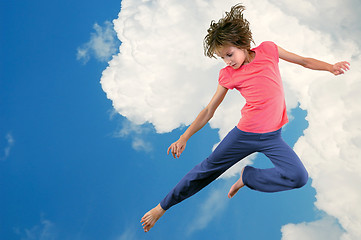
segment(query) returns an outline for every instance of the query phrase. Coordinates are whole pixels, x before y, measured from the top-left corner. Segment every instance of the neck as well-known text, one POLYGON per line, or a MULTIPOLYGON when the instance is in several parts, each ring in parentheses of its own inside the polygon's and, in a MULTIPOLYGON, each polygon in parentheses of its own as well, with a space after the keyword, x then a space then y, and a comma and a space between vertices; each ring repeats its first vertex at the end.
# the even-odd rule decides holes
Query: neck
POLYGON ((253 61, 253 60, 255 56, 255 52, 251 50, 246 50, 246 58, 243 65, 245 65, 253 61))

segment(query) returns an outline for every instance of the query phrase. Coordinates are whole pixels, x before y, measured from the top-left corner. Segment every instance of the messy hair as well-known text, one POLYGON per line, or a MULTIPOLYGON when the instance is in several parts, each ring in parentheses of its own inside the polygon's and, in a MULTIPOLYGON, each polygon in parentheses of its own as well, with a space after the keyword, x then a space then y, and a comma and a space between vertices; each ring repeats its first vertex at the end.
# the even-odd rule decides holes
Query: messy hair
POLYGON ((230 12, 226 12, 224 17, 220 19, 217 23, 212 19, 209 29, 207 31, 208 33, 204 39, 203 46, 204 44, 204 54, 211 58, 215 58, 215 54, 218 48, 224 46, 229 45, 233 45, 241 49, 250 49, 251 42, 253 42, 252 34, 249 27, 249 23, 243 16, 243 12, 245 9, 244 5, 238 4, 231 8, 230 12))

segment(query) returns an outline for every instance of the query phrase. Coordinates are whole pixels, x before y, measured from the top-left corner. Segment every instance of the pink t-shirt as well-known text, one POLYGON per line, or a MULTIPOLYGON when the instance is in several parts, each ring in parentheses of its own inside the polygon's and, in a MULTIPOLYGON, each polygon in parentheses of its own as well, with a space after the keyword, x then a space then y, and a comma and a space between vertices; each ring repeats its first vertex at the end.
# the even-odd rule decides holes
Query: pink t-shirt
POLYGON ((241 130, 246 132, 263 133, 275 131, 279 129, 288 122, 283 86, 278 66, 279 58, 277 44, 268 41, 262 43, 257 47, 252 49, 256 54, 252 62, 242 66, 238 69, 234 69, 229 66, 221 69, 219 76, 219 84, 229 89, 236 88, 241 94, 245 98, 246 102, 241 111, 242 116, 237 126, 241 130))

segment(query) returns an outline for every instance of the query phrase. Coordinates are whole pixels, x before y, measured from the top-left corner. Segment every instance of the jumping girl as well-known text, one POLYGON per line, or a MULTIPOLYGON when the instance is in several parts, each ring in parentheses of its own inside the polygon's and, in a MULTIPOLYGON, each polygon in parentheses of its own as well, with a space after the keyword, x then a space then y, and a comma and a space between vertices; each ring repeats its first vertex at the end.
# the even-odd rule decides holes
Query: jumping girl
POLYGON ((304 186, 308 180, 308 173, 297 155, 283 140, 281 134, 281 127, 288 122, 283 87, 278 65, 279 59, 294 63, 310 69, 328 71, 335 75, 342 74, 349 69, 349 63, 344 61, 332 65, 328 63, 311 58, 302 57, 283 49, 272 42, 266 41, 251 50, 250 46, 253 41, 248 21, 243 16, 244 6, 237 4, 217 22, 212 21, 204 42, 205 55, 212 58, 216 55, 222 59, 228 66, 220 70, 217 90, 210 102, 199 114, 195 120, 178 140, 170 145, 167 153, 171 152, 174 158, 179 158, 184 149, 189 138, 203 127, 212 117, 216 110, 223 100, 228 90, 236 88, 247 101, 241 111, 242 116, 239 122, 220 143, 211 155, 188 172, 158 205, 143 216, 141 220, 145 232, 149 231, 160 217, 171 207, 196 193, 218 177, 233 165, 247 156, 255 152, 263 153, 273 162, 274 168, 260 169, 249 166, 244 167, 240 177, 229 190, 228 197, 232 198, 243 186, 262 192, 275 192, 289 190, 304 186))

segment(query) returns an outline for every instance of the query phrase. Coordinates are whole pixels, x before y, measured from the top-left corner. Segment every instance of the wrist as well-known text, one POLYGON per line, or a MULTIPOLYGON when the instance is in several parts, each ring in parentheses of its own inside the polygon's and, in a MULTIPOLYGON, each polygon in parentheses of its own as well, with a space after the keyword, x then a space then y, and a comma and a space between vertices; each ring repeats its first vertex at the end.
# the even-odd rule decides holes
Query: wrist
POLYGON ((180 137, 180 139, 186 142, 188 141, 189 137, 185 136, 185 134, 182 134, 180 137))
POLYGON ((333 66, 335 65, 329 64, 328 63, 327 71, 330 71, 328 72, 333 73, 333 66))

